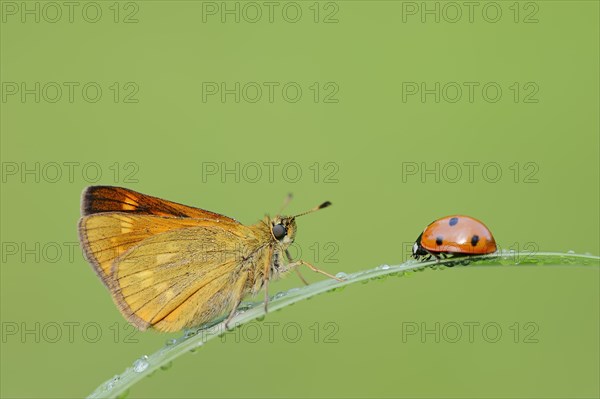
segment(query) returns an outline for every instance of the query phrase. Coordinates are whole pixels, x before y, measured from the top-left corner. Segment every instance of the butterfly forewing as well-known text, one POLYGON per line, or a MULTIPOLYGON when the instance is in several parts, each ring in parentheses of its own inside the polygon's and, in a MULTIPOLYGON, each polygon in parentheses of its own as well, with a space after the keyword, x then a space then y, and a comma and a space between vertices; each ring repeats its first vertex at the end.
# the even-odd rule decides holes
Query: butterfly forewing
POLYGON ((149 215, 180 217, 220 220, 232 223, 238 223, 236 220, 220 214, 189 206, 147 195, 131 190, 119 187, 107 186, 90 186, 84 192, 82 196, 82 216, 105 212, 122 212, 149 215))

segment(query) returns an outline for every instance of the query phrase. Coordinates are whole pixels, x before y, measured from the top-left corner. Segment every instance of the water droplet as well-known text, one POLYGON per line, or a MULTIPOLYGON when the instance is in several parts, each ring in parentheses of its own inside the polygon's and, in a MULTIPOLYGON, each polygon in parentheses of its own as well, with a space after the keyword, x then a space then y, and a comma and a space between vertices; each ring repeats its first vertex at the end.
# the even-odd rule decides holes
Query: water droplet
POLYGON ((260 322, 264 320, 265 319, 265 315, 262 315, 256 318, 256 321, 260 322))
POLYGON ((386 270, 390 269, 390 266, 386 264, 380 266, 376 269, 382 270, 386 270))
POLYGON ((277 292, 273 298, 275 300, 279 299, 287 295, 285 292, 278 292, 278 294, 277 292))
POLYGON ((165 343, 166 346, 171 346, 177 343, 177 340, 173 338, 172 339, 168 339, 165 343))
POLYGON ((336 278, 343 279, 347 279, 348 277, 348 275, 344 272, 338 272, 335 276, 336 278))
POLYGON ((195 330, 186 330, 184 334, 184 338, 187 339, 192 337, 196 335, 197 331, 195 330))
MULTIPOLYGON (((205 343, 201 341, 197 343, 196 343, 194 347, 189 350, 189 352, 193 354, 197 352, 197 350, 201 348, 204 344, 205 343)), ((224 335, 225 334, 220 334, 219 336, 221 339, 224 335)), ((237 325, 236 328, 238 327, 237 325)))
POLYGON ((112 390, 116 384, 117 384, 120 379, 121 378, 117 375, 116 374, 113 378, 106 383, 105 388, 108 390, 112 390))
POLYGON ((568 250, 567 253, 570 254, 575 254, 575 251, 573 250, 568 250))
POLYGON ((148 357, 147 355, 143 355, 141 358, 136 360, 133 364, 133 371, 139 373, 143 372, 144 371, 148 368, 149 364, 148 357))

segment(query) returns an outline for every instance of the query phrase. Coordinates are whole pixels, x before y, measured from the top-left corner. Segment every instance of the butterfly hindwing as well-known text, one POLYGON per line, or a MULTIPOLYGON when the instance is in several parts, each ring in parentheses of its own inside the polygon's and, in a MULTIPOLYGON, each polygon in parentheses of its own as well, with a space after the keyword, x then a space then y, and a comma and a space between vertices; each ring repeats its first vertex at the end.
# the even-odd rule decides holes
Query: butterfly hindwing
POLYGON ((138 246, 125 252, 116 259, 113 264, 110 290, 120 310, 128 320, 142 330, 152 326, 161 331, 176 331, 209 321, 234 305, 249 290, 246 282, 251 264, 263 261, 262 251, 252 254, 244 254, 244 239, 249 239, 219 226, 199 226, 165 232, 142 241, 138 246))

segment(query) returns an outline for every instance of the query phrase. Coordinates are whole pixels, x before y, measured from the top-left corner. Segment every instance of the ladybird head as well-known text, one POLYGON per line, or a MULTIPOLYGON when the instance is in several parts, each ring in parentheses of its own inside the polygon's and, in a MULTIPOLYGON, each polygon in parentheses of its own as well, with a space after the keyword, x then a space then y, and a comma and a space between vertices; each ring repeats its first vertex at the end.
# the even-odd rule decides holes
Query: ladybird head
POLYGON ((423 256, 428 254, 428 252, 422 247, 421 243, 422 233, 421 233, 413 245, 412 250, 412 254, 413 258, 418 259, 423 256))

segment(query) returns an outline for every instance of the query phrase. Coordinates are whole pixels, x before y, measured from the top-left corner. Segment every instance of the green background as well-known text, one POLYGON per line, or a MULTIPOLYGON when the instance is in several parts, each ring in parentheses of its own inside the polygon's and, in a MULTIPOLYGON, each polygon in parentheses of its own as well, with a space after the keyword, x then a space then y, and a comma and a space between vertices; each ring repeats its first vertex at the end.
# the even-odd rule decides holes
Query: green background
MULTIPOLYGON (((262 18, 253 24, 254 11, 243 3, 186 1, 96 2, 103 13, 97 22, 87 22, 95 18, 95 6, 78 2, 71 22, 65 5, 59 19, 47 2, 2 2, 1 38, 2 249, 1 290, 2 341, 0 394, 4 397, 80 397, 178 334, 133 333, 76 247, 71 258, 68 251, 77 241, 80 192, 89 184, 123 185, 138 191, 223 213, 249 224, 278 209, 287 192, 295 193, 289 212, 301 212, 327 199, 335 206, 299 220, 298 243, 304 258, 331 272, 351 272, 404 261, 411 244, 426 224, 447 214, 464 213, 486 221, 502 248, 599 254, 599 9, 597 1, 497 2, 482 15, 485 3, 477 3, 471 23, 466 6, 442 2, 357 1, 277 3, 272 23, 261 1, 262 18), (204 96, 203 82, 256 83, 265 89, 256 103, 251 85, 237 103, 233 97, 204 96), (407 94, 406 87, 423 83, 430 89, 440 82, 440 98, 407 94), (240 23, 233 16, 207 15, 202 7, 240 7, 240 23), (240 175, 203 175, 209 162, 232 169, 239 163, 240 175), (280 88, 293 81, 303 89, 298 102, 285 101, 280 88), (82 97, 81 88, 90 81, 102 87, 102 96, 94 103, 82 97), (483 96, 482 87, 491 82, 503 90, 497 102, 483 96), (278 161, 272 180, 266 166, 255 180, 253 165, 278 161), (438 163, 439 174, 406 175, 409 166, 434 169, 438 163), (282 15, 283 6, 294 19, 294 3, 303 11, 298 23, 287 22, 282 15), (34 90, 40 81, 39 103, 33 93, 21 98, 21 83, 34 90), (64 81, 78 84, 71 103, 64 81), (278 83, 271 103, 264 82, 278 83), (21 9, 39 7, 39 22, 21 9), (464 81, 477 83, 471 102, 464 81), (440 20, 421 11, 439 6, 440 20), (471 180, 465 162, 479 163, 471 180), (63 87, 62 96, 54 103, 56 84, 63 87), (72 180, 65 162, 74 162, 72 180), (462 174, 455 179, 456 164, 462 165, 462 174), (452 23, 458 5, 463 15, 452 23), (464 91, 454 102, 456 85, 464 91), (496 182, 494 168, 503 173, 496 182), (303 175, 294 181, 296 167, 303 175)), ((410 279, 391 278, 324 295, 268 315, 264 322, 278 323, 270 340, 264 323, 257 343, 248 328, 246 339, 215 340, 132 388, 130 397, 552 397, 599 397, 599 273, 596 267, 461 268, 421 273, 410 279), (407 325, 433 329, 438 322, 442 328, 461 325, 463 337, 454 344, 452 330, 440 337, 402 334, 407 325), (488 342, 479 328, 470 343, 463 323, 497 323, 503 333, 497 343, 488 342), (303 334, 295 343, 281 332, 289 323, 303 334)), ((271 287, 273 293, 302 283, 293 275, 271 287)), ((305 271, 309 281, 321 278, 305 271)))

